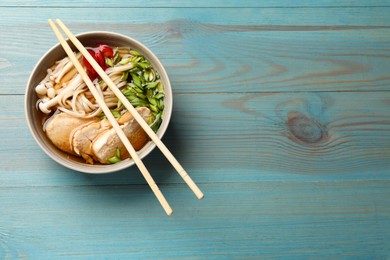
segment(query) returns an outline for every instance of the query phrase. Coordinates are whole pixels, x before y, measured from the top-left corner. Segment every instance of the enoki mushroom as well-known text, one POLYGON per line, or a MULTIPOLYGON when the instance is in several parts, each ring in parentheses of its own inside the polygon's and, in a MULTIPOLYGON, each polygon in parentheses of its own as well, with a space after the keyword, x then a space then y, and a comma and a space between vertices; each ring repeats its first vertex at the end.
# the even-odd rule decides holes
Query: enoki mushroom
MULTIPOLYGON (((56 110, 67 113, 73 116, 83 118, 90 118, 100 115, 102 111, 93 97, 88 88, 79 75, 67 56, 61 60, 57 61, 55 65, 48 69, 46 77, 39 83, 35 89, 39 99, 36 106, 45 114, 49 114, 56 110)), ((119 89, 126 86, 127 80, 122 80, 123 72, 132 69, 134 64, 130 62, 125 64, 120 64, 106 69, 106 72, 119 89)), ((110 108, 114 108, 118 106, 118 99, 112 91, 107 86, 104 82, 100 82, 97 77, 93 82, 100 95, 108 106, 110 108)), ((117 47, 114 52, 118 53, 118 57, 124 52, 123 47, 120 52, 117 47)), ((76 56, 81 63, 82 58, 81 54, 78 52, 76 56)), ((126 55, 127 59, 132 55, 126 55)))

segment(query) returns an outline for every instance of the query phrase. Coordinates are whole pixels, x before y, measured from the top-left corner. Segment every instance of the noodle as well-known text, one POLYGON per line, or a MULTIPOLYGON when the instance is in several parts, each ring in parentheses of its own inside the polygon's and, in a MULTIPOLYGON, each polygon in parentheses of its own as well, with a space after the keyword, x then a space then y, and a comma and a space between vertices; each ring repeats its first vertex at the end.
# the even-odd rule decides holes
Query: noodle
MULTIPOLYGON (((162 121, 162 117, 164 106, 164 89, 158 73, 153 67, 149 60, 136 51, 128 47, 110 47, 106 45, 100 45, 95 48, 87 48, 91 54, 118 88, 135 108, 140 107, 147 108, 149 114, 147 121, 154 131, 157 131, 162 121), (92 55, 94 53, 100 55, 92 55)), ((46 70, 48 72, 35 89, 38 99, 36 106, 44 115, 43 130, 49 134, 50 131, 53 127, 54 117, 64 113, 73 118, 78 118, 77 122, 98 122, 106 117, 103 113, 97 102, 68 57, 65 57, 46 70), (48 123, 51 127, 46 131, 48 123)), ((99 95, 100 95, 115 117, 119 118, 128 113, 125 108, 105 82, 101 80, 93 69, 80 53, 76 53, 76 56, 93 82, 99 95)), ((93 163, 92 158, 96 155, 90 154, 86 163, 93 163)), ((100 158, 99 161, 105 163, 108 158, 100 158)), ((57 145, 55 140, 51 139, 57 137, 49 136, 53 143, 57 145)), ((62 150, 69 152, 68 148, 64 148, 58 147, 62 150)), ((67 124, 73 120, 67 118, 67 124)), ((85 154, 81 156, 86 160, 85 154)), ((68 124, 63 127, 70 127, 68 124)), ((60 130, 56 132, 65 132, 60 130)))

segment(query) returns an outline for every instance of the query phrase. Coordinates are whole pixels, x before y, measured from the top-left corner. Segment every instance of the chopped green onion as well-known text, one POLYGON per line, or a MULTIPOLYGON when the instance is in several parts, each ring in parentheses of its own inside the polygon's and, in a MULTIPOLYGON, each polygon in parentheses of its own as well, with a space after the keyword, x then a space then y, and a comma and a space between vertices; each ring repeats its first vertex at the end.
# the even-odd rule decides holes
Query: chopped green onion
POLYGON ((118 118, 122 115, 116 110, 110 110, 113 115, 115 118, 118 118))
POLYGON ((119 53, 120 52, 116 52, 114 56, 113 62, 115 63, 113 64, 117 64, 120 58, 119 53))
POLYGON ((137 97, 138 97, 142 99, 146 99, 147 97, 145 95, 141 93, 137 93, 137 97))
POLYGON ((128 71, 127 71, 122 74, 121 79, 122 81, 126 81, 128 77, 128 71))
POLYGON ((108 158, 107 160, 112 164, 122 161, 121 157, 121 153, 119 148, 117 148, 116 151, 115 156, 108 158))
POLYGON ((160 93, 164 92, 163 91, 163 86, 161 82, 159 82, 157 88, 160 93))
POLYGON ((147 93, 146 93, 148 97, 152 97, 153 95, 153 89, 147 89, 147 93))
POLYGON ((124 65, 128 64, 131 60, 130 58, 126 58, 122 59, 119 63, 119 64, 124 65))
POLYGON ((133 81, 134 84, 139 87, 142 87, 140 78, 136 75, 136 74, 132 73, 131 74, 133 81))
POLYGON ((149 81, 154 81, 155 79, 155 75, 154 70, 151 70, 150 74, 149 75, 149 81))
POLYGON ((157 107, 161 110, 165 109, 164 108, 164 100, 160 99, 158 101, 157 107))
POLYGON ((160 99, 164 97, 164 94, 163 93, 159 93, 154 96, 153 97, 153 98, 158 99, 160 99))
POLYGON ((130 53, 133 55, 137 56, 141 56, 141 54, 135 50, 131 50, 130 53))
POLYGON ((149 102, 153 105, 156 106, 158 105, 156 100, 153 98, 148 97, 149 102))
POLYGON ((114 65, 113 61, 109 58, 105 58, 105 63, 111 67, 115 66, 114 65))
POLYGON ((109 161, 112 165, 113 164, 117 163, 121 161, 121 159, 115 156, 114 157, 108 158, 108 163, 109 161))
POLYGON ((116 153, 116 157, 121 158, 121 152, 119 148, 117 148, 116 153))
POLYGON ((149 83, 146 87, 147 89, 151 89, 156 88, 159 83, 160 82, 153 82, 149 83))
POLYGON ((155 106, 151 104, 149 106, 151 110, 155 112, 159 112, 158 108, 155 106))
POLYGON ((140 62, 136 64, 138 65, 136 66, 138 66, 142 69, 146 69, 150 67, 150 64, 144 62, 140 62))
POLYGON ((143 77, 144 75, 144 78, 147 82, 149 78, 149 73, 151 72, 145 71, 143 77))

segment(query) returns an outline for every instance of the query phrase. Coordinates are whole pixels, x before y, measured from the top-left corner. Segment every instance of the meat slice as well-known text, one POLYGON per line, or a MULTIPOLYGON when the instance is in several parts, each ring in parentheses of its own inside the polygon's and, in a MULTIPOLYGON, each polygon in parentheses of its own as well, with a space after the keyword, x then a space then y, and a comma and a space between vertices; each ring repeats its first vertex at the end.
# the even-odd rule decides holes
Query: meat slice
POLYGON ((73 150, 76 154, 81 156, 85 159, 88 164, 93 164, 93 160, 92 143, 96 138, 100 134, 105 131, 112 127, 111 126, 108 120, 106 119, 100 121, 91 123, 80 128, 74 133, 72 142, 72 146, 73 150))
POLYGON ((63 151, 71 154, 75 154, 72 148, 72 141, 74 134, 77 130, 95 122, 99 120, 98 118, 89 118, 91 119, 78 118, 65 113, 60 113, 52 116, 49 120, 46 125, 45 130, 48 137, 54 145, 63 151))
MULTIPOLYGON (((95 160, 101 163, 105 164, 109 163, 108 159, 116 155, 116 149, 120 149, 122 159, 128 158, 129 154, 107 119, 100 120, 98 117, 88 119, 75 117, 66 113, 58 113, 50 118, 46 125, 45 131, 48 137, 56 147, 67 153, 83 157, 88 164, 93 164, 95 160)), ((117 121, 131 143, 135 150, 139 150, 146 144, 149 139, 147 135, 128 111, 117 121)), ((146 122, 154 118, 152 113, 147 107, 140 107, 136 109, 146 122)))
MULTIPOLYGON (((107 164, 109 163, 108 159, 116 155, 116 149, 120 149, 122 159, 128 158, 129 154, 116 133, 114 128, 110 129, 102 133, 93 141, 92 146, 92 151, 95 160, 99 161, 100 163, 107 164)), ((147 135, 144 131, 139 125, 130 113, 124 115, 117 121, 122 125, 120 126, 136 151, 142 148, 146 143, 149 139, 147 135)), ((144 107, 137 108, 138 113, 142 116, 147 123, 153 116, 151 112, 148 108, 144 107)))

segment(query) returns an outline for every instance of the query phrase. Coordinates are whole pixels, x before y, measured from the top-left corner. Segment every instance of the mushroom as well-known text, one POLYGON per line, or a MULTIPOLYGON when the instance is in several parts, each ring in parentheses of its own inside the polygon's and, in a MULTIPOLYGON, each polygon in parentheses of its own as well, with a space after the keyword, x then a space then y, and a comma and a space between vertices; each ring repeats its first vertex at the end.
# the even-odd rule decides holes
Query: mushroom
POLYGON ((51 112, 50 108, 58 104, 61 98, 62 98, 66 95, 71 96, 79 85, 83 82, 81 75, 77 74, 72 80, 65 89, 64 89, 57 95, 46 102, 39 102, 38 106, 41 111, 46 114, 48 114, 51 112))

